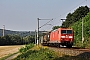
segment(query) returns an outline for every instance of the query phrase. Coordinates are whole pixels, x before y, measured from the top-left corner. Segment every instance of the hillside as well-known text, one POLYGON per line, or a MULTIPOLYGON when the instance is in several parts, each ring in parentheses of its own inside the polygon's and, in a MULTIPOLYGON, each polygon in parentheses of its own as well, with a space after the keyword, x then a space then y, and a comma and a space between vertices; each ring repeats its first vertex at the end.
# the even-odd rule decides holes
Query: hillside
MULTIPOLYGON (((16 34, 21 36, 34 35, 36 33, 33 31, 17 31, 5 30, 5 35, 11 34, 12 35, 16 35, 16 34)), ((2 29, 0 29, 0 36, 2 36, 2 29)))
MULTIPOLYGON (((7 34, 14 35, 19 35, 23 37, 23 36, 34 35, 35 35, 35 31, 15 31, 9 30, 5 30, 5 35, 9 35, 7 34)), ((0 36, 4 35, 2 34, 3 30, 1 28, 0 31, 0 36)), ((39 31, 40 34, 43 34, 41 33, 46 31, 39 31)))
MULTIPOLYGON (((70 27, 73 28, 74 32, 74 36, 75 42, 74 41, 75 45, 80 46, 80 45, 82 41, 82 19, 81 19, 75 23, 70 27)), ((89 46, 90 46, 90 12, 83 18, 84 22, 84 45, 89 46)))

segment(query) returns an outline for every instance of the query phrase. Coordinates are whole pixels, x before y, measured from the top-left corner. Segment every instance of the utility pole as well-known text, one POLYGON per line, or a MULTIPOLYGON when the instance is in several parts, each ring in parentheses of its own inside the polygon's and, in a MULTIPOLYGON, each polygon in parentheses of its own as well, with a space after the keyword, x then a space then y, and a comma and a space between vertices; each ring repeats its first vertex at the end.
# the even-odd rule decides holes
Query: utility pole
POLYGON ((42 26, 48 25, 46 24, 53 20, 54 19, 41 19, 37 18, 37 46, 39 43, 39 28, 44 27, 42 26), (51 20, 49 21, 45 24, 40 27, 39 26, 39 20, 51 20))
POLYGON ((3 37, 5 34, 5 25, 3 25, 3 37))
POLYGON ((37 23, 38 21, 37 26, 37 46, 39 43, 39 18, 37 18, 37 23))
POLYGON ((83 30, 83 17, 82 20, 82 44, 84 41, 83 30))
POLYGON ((35 46, 36 44, 36 28, 35 30, 35 46))

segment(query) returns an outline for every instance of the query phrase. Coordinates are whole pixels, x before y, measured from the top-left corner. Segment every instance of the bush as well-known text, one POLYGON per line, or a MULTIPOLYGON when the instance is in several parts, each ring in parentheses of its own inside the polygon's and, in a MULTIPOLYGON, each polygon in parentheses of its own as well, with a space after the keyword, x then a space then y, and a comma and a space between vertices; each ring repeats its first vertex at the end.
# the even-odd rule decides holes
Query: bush
POLYGON ((29 50, 26 52, 20 55, 16 58, 13 60, 52 60, 56 57, 53 51, 50 50, 46 48, 46 49, 41 48, 38 50, 29 50))
POLYGON ((20 53, 24 53, 33 47, 34 47, 34 46, 33 42, 32 44, 25 45, 25 47, 20 48, 19 51, 20 53))

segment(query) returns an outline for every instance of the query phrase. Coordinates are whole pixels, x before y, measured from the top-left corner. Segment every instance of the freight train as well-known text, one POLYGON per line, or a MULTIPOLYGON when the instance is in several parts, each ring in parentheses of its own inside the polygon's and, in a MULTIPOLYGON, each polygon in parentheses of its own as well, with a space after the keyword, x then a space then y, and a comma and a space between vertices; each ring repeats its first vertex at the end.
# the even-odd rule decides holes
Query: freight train
POLYGON ((53 46, 51 45, 59 47, 61 46, 72 47, 74 40, 74 31, 72 29, 64 28, 59 28, 53 31, 47 32, 49 33, 44 33, 42 43, 42 45, 53 46))

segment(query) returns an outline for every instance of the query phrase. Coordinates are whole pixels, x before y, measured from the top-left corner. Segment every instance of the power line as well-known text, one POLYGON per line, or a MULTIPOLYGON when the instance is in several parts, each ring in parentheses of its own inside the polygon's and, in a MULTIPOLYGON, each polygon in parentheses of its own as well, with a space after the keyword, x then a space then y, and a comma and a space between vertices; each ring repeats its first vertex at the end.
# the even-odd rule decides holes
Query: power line
POLYGON ((52 19, 55 19, 62 16, 63 15, 68 12, 72 10, 78 6, 85 2, 87 2, 87 0, 85 0, 79 4, 68 11, 62 14, 61 15, 54 18, 52 19))
MULTIPOLYGON (((54 21, 56 19, 62 16, 63 15, 70 11, 72 11, 74 8, 76 8, 77 6, 81 5, 81 4, 86 2, 86 5, 87 5, 87 0, 85 0, 68 11, 55 18, 53 18, 54 21)), ((52 24, 54 25, 58 23, 52 24)), ((60 22, 58 22, 59 24, 60 22)), ((60 21, 60 20, 59 20, 60 21)))
POLYGON ((51 20, 47 22, 43 25, 40 27, 38 28, 40 28, 46 25, 54 19, 51 19, 51 20))
MULTIPOLYGON (((50 22, 60 17, 68 12, 72 10, 83 3, 88 1, 86 0, 85 0, 79 4, 68 11, 64 13, 59 16, 54 18, 47 22, 45 24, 40 27, 38 28, 40 28, 46 25, 50 22)), ((54 26, 56 24, 57 24, 56 22, 55 24, 51 24, 54 26)), ((61 22, 59 19, 60 22, 57 22, 60 23, 61 22)), ((86 4, 87 4, 88 3, 86 3, 86 4)))

